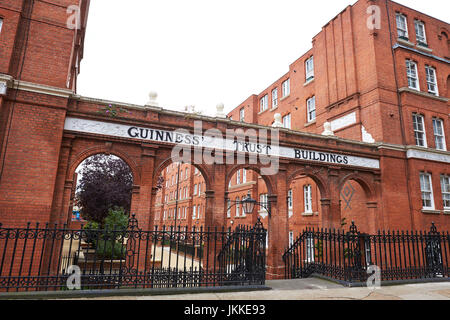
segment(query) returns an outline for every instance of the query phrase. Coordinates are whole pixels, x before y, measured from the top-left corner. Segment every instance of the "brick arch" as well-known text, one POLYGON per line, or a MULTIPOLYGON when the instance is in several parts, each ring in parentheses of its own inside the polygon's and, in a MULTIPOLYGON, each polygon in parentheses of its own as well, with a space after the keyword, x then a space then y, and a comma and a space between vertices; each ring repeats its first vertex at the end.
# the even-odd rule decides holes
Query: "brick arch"
POLYGON ((367 202, 371 202, 376 201, 376 191, 372 184, 368 181, 367 177, 364 176, 359 173, 354 172, 346 175, 339 181, 338 190, 340 191, 344 186, 347 182, 352 180, 357 182, 362 188, 364 191, 366 196, 367 202))
POLYGON ((118 157, 124 161, 130 168, 132 172, 134 185, 139 185, 141 180, 137 163, 125 153, 119 150, 113 150, 105 146, 95 146, 82 151, 75 156, 73 161, 70 164, 67 171, 67 180, 71 180, 76 170, 83 161, 90 157, 98 154, 102 154, 113 155, 118 157))
POLYGON ((305 167, 307 168, 296 169, 293 173, 288 176, 287 182, 287 186, 290 186, 292 182, 302 175, 306 176, 312 179, 317 185, 319 187, 320 193, 321 198, 326 199, 330 197, 329 183, 327 183, 327 181, 319 171, 323 171, 323 168, 316 172, 314 172, 312 168, 305 167))
POLYGON ((273 186, 276 186, 275 182, 273 181, 272 176, 262 175, 261 172, 261 168, 257 165, 242 164, 240 165, 236 165, 231 168, 231 169, 227 171, 226 178, 226 189, 228 192, 228 186, 229 182, 234 175, 235 175, 238 170, 244 169, 253 171, 257 173, 261 176, 265 183, 269 194, 274 195, 276 194, 276 188, 273 186))
MULTIPOLYGON (((159 176, 162 174, 163 170, 173 163, 172 158, 163 158, 158 161, 155 165, 155 169, 153 175, 152 181, 152 186, 156 186, 159 176)), ((191 166, 197 168, 201 173, 205 181, 207 190, 210 190, 211 186, 212 186, 211 181, 210 175, 208 169, 203 166, 204 165, 199 165, 191 163, 189 163, 191 166)))

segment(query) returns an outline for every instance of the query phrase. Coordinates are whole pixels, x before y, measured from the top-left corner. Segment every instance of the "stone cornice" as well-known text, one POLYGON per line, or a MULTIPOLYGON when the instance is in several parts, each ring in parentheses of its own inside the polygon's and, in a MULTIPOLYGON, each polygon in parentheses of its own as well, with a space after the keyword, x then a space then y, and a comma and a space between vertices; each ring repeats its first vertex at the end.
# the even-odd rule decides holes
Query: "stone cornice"
POLYGON ((447 103, 449 100, 449 99, 444 97, 438 96, 433 95, 429 93, 415 90, 407 87, 403 87, 398 89, 399 93, 403 93, 405 92, 421 96, 423 97, 432 99, 447 103))

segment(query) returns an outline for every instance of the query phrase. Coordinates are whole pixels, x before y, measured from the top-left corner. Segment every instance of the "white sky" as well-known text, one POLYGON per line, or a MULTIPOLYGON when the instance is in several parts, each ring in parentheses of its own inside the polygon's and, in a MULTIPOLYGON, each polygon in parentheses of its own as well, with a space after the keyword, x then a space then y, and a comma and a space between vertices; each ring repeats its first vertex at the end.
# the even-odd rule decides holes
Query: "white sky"
MULTIPOLYGON (((143 105, 148 101, 148 92, 155 91, 159 94, 158 101, 161 107, 178 110, 187 105, 195 105, 197 110, 202 110, 205 114, 214 115, 216 103, 225 103, 225 111, 229 112, 252 94, 259 93, 288 71, 288 66, 311 48, 311 38, 321 31, 321 27, 349 5, 357 0, 271 0, 92 0, 85 43, 85 51, 78 83, 78 93, 85 96, 143 105)), ((444 21, 449 21, 450 0, 399 0, 398 2, 444 21)))

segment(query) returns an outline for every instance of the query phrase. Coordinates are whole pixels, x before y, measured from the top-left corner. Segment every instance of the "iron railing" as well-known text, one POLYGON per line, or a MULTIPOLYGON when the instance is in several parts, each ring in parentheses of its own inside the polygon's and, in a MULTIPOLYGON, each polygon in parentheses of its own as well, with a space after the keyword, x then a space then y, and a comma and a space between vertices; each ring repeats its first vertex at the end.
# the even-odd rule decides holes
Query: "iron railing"
POLYGON ((448 232, 439 233, 433 223, 430 232, 406 231, 379 231, 376 235, 361 234, 353 222, 350 231, 322 229, 318 230, 310 229, 305 230, 285 253, 283 257, 285 264, 285 275, 287 279, 300 278, 306 278, 314 274, 337 280, 346 283, 359 283, 367 281, 377 267, 380 272, 381 281, 425 280, 449 278, 450 237, 448 232))
POLYGON ((144 231, 138 228, 137 221, 133 216, 127 229, 101 230, 73 230, 62 227, 36 224, 33 228, 30 223, 24 228, 5 228, 0 225, 0 291, 45 291, 68 290, 68 283, 75 281, 78 271, 82 289, 165 288, 172 288, 235 285, 265 285, 265 251, 259 248, 264 248, 266 231, 262 228, 239 228, 235 231, 215 228, 166 228, 144 231), (241 244, 245 244, 245 256, 243 253, 241 244), (230 268, 232 260, 234 267, 230 268))

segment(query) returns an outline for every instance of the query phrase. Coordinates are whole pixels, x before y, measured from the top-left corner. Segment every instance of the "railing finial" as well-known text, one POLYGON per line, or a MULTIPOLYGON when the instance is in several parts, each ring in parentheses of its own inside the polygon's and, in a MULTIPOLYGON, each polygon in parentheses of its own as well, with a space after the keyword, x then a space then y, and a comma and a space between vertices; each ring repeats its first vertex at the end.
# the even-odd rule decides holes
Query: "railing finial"
POLYGON ((356 226, 354 221, 352 221, 352 224, 350 228, 350 232, 354 234, 357 234, 358 232, 357 226, 356 226))
POLYGON ((136 217, 136 215, 134 212, 129 219, 128 222, 128 229, 134 231, 132 230, 138 229, 138 221, 136 217))
POLYGON ((433 223, 432 221, 432 227, 431 225, 430 233, 436 234, 438 233, 437 228, 434 221, 433 223))

